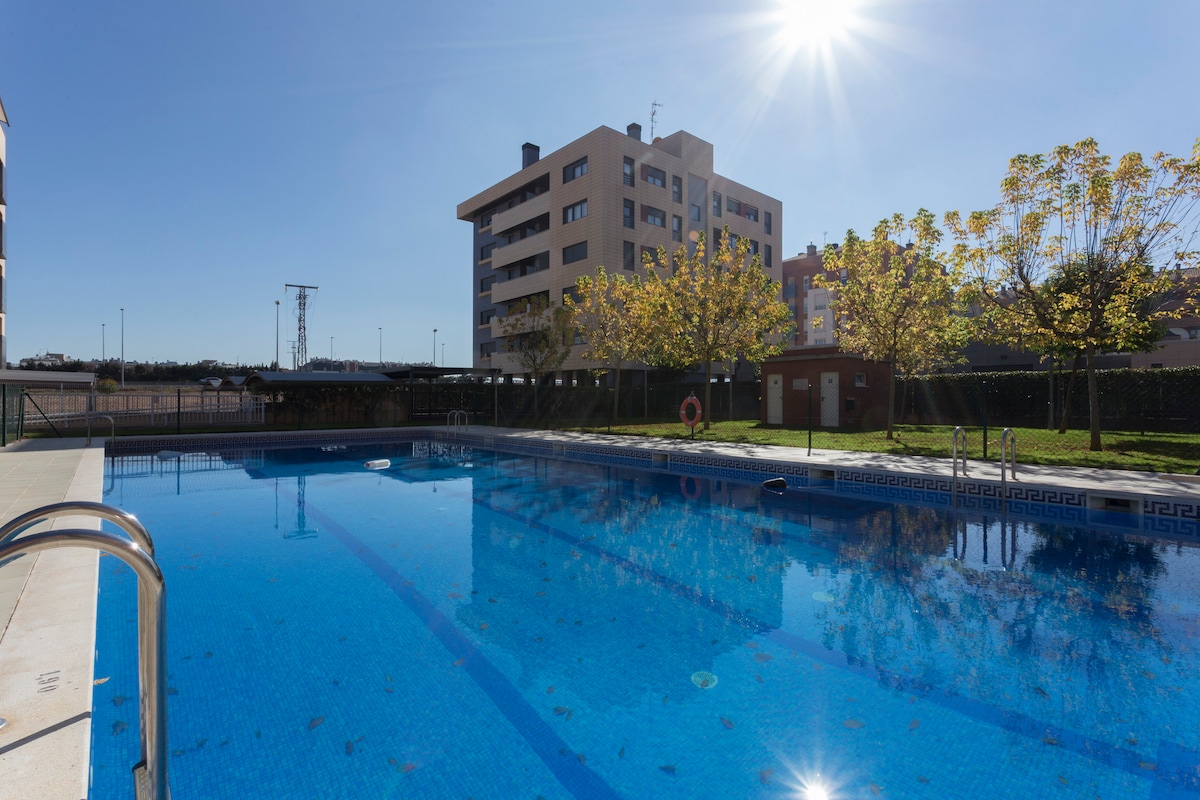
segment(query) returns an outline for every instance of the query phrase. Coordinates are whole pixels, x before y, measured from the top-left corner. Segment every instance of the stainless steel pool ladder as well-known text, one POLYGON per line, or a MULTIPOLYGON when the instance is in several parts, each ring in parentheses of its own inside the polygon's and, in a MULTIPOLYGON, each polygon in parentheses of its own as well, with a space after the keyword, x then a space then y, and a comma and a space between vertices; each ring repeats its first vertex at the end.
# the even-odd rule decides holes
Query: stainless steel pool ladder
POLYGON ((1002 508, 1006 509, 1007 493, 1007 480, 1005 470, 1007 465, 1011 472, 1012 481, 1016 481, 1016 436, 1011 428, 1005 428, 1002 433, 1001 440, 1001 457, 1000 464, 1001 480, 1002 508))
POLYGON ((166 645, 165 588, 162 573, 154 559, 154 546, 149 533, 135 516, 119 508, 96 502, 75 501, 55 504, 32 510, 15 518, 0 528, 0 565, 26 554, 66 547, 89 547, 117 557, 133 569, 138 578, 138 624, 141 760, 134 768, 136 800, 170 800, 167 770, 166 645), (90 516, 109 521, 119 527, 129 538, 99 530, 69 529, 21 535, 39 522, 65 516, 90 516))
POLYGON ((457 433, 461 424, 465 431, 469 426, 469 414, 464 410, 451 410, 447 416, 447 429, 450 430, 452 428, 455 433, 457 433))
POLYGON ((953 471, 952 488, 952 499, 955 506, 957 502, 959 454, 958 448, 960 437, 962 441, 962 473, 964 477, 967 476, 966 441, 966 434, 963 426, 957 426, 954 430, 952 440, 952 467, 953 471))

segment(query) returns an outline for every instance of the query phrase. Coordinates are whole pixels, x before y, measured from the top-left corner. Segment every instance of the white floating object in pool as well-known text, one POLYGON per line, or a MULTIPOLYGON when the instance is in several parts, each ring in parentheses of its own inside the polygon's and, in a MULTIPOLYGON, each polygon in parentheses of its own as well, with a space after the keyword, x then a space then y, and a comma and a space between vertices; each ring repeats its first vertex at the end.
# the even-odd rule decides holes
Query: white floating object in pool
POLYGON ((833 602, 835 598, 830 593, 823 591, 817 591, 812 594, 813 599, 825 603, 829 603, 833 602))
POLYGON ((381 470, 389 468, 391 465, 389 459, 376 459, 365 462, 364 467, 373 470, 381 470))
POLYGON ((179 459, 183 454, 183 452, 171 450, 161 450, 157 455, 158 460, 170 460, 179 459))
POLYGON ((697 671, 691 675, 691 680, 698 688, 705 689, 713 688, 718 682, 717 676, 710 672, 704 671, 697 671))

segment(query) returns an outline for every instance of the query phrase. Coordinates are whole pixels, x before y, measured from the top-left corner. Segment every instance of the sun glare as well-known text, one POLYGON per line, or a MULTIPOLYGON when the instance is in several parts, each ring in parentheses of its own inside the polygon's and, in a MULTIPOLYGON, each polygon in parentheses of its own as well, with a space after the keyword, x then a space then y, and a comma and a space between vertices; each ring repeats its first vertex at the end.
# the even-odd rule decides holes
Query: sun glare
POLYGON ((792 49, 813 48, 823 50, 852 33, 860 21, 857 11, 860 4, 857 0, 778 0, 777 15, 779 35, 792 49))

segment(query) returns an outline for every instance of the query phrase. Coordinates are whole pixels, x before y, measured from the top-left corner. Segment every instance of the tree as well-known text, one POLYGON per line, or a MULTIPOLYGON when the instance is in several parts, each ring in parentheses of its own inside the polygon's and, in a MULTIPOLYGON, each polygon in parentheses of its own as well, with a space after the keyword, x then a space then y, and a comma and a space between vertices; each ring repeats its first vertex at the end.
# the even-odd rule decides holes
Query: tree
POLYGON ((842 248, 825 248, 824 265, 826 273, 815 278, 816 285, 830 290, 830 309, 840 350, 891 365, 888 396, 887 439, 894 437, 894 420, 896 377, 898 370, 908 376, 946 363, 967 339, 967 320, 956 312, 957 273, 942 266, 934 252, 941 238, 932 213, 922 208, 910 221, 898 213, 878 223, 869 239, 861 239, 853 230, 848 230, 842 248), (899 239, 909 236, 914 241, 902 246, 899 239))
MULTIPOLYGON (((647 253, 642 257, 648 272, 637 307, 643 318, 652 320, 656 336, 646 341, 645 361, 654 365, 680 368, 703 365, 705 373, 704 408, 711 408, 711 383, 713 362, 732 362, 740 357, 755 364, 781 351, 793 325, 789 307, 779 299, 781 287, 762 270, 759 254, 750 254, 750 240, 732 236, 727 228, 709 260, 706 256, 704 233, 699 235, 692 254, 684 244, 670 258, 661 246, 655 257, 647 253)), ((706 416, 702 424, 707 431, 710 419, 706 416)))
POLYGON ((971 213, 964 221, 956 211, 946 215, 946 225, 958 240, 953 253, 955 262, 971 270, 974 296, 999 337, 1047 354, 1082 354, 1086 359, 1092 451, 1101 450, 1099 395, 1094 358, 1104 353, 1153 350, 1163 319, 1178 316, 1195 301, 1195 289, 1183 278, 1198 261, 1193 245, 1197 231, 1200 194, 1200 138, 1189 161, 1159 152, 1147 163, 1139 153, 1128 153, 1114 166, 1092 138, 1073 145, 1062 145, 1048 154, 1014 156, 1001 185, 1002 201, 993 209, 971 213))
POLYGON ((571 315, 571 321, 585 341, 585 347, 581 354, 583 358, 601 363, 615 371, 612 419, 617 421, 622 364, 635 359, 648 337, 638 324, 643 317, 638 313, 637 304, 641 298, 641 284, 636 275, 631 282, 620 274, 609 275, 601 265, 594 276, 582 276, 577 280, 574 296, 564 296, 564 306, 571 315))
POLYGON ((499 320, 499 332, 504 337, 506 351, 512 354, 523 372, 529 375, 534 387, 534 413, 538 411, 538 386, 544 378, 560 368, 570 352, 572 333, 569 314, 563 307, 554 305, 548 298, 547 292, 510 304, 509 313, 499 320))

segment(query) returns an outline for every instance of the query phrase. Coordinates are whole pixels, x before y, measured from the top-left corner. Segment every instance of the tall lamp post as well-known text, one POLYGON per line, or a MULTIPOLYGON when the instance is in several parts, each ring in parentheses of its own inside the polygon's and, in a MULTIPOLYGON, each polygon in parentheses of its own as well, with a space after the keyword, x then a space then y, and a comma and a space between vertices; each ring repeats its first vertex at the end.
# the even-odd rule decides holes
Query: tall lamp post
POLYGON ((442 356, 441 365, 444 369, 445 365, 445 347, 446 345, 443 341, 442 348, 442 356))
POLYGON ((121 385, 123 389, 125 386, 125 365, 124 342, 124 309, 123 306, 120 310, 121 316, 121 385))
POLYGON ((333 355, 334 351, 333 346, 334 338, 332 335, 330 338, 330 363, 331 361, 330 367, 332 370, 332 364, 334 356, 333 355))
POLYGON ((436 367, 437 359, 437 345, 436 336, 439 329, 433 328, 433 358, 432 362, 436 367))
POLYGON ((378 328, 379 334, 379 362, 380 368, 381 370, 383 365, 382 354, 382 328, 380 327, 378 328))
POLYGON ((102 323, 102 365, 105 361, 105 323, 102 323))
POLYGON ((276 310, 276 328, 275 355, 274 370, 280 370, 279 359, 279 313, 280 301, 276 300, 275 302, 276 310))

